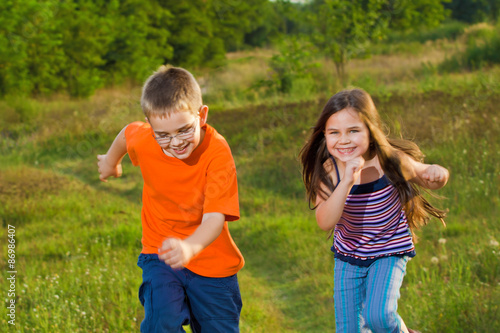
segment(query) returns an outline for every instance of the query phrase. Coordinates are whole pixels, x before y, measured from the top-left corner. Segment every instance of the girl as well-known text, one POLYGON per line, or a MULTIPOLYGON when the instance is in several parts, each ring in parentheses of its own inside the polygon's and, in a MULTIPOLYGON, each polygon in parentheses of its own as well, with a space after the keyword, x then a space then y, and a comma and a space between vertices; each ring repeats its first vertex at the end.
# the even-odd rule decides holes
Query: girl
POLYGON ((423 155, 416 144, 409 141, 388 139, 383 132, 380 117, 370 96, 360 88, 338 92, 327 102, 314 128, 310 139, 302 149, 300 155, 303 171, 303 176, 310 207, 313 202, 317 223, 321 229, 333 232, 334 238, 332 249, 335 255, 334 288, 336 331, 341 332, 415 332, 407 328, 397 312, 397 300, 408 260, 416 254, 410 230, 426 224, 430 216, 438 217, 444 223, 445 212, 434 207, 421 195, 419 188, 439 189, 447 183, 449 176, 448 170, 438 165, 429 165, 422 162, 423 155))

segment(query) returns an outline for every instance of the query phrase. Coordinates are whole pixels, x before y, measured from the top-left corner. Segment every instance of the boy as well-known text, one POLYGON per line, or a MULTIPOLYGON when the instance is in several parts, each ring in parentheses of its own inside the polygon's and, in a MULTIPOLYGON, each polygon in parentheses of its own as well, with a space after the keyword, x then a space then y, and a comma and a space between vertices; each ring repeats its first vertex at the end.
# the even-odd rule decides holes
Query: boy
POLYGON ((239 318, 242 305, 236 273, 244 266, 244 259, 229 234, 227 221, 239 220, 239 208, 235 165, 227 141, 207 123, 208 106, 202 104, 201 89, 191 73, 181 68, 168 68, 163 66, 145 82, 142 93, 141 104, 147 122, 132 122, 120 131, 106 154, 97 156, 100 179, 105 182, 109 176, 119 177, 122 171, 121 160, 127 152, 134 166, 140 166, 144 182, 142 201, 142 250, 137 265, 143 269, 143 282, 139 291, 139 298, 145 309, 145 317, 141 324, 141 332, 184 332, 183 325, 190 324, 193 332, 239 332, 239 318))

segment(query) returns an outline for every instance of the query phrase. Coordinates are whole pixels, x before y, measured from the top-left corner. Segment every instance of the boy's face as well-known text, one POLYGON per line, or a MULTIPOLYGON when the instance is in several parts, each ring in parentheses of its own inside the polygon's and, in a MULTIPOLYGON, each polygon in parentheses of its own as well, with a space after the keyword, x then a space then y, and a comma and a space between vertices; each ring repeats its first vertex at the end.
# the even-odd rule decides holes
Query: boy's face
POLYGON ((190 112, 175 112, 164 118, 154 117, 147 119, 152 128, 154 137, 167 156, 174 157, 180 159, 187 159, 200 144, 203 140, 206 131, 200 128, 206 124, 208 111, 208 107, 204 105, 200 109, 198 115, 194 115, 190 112))

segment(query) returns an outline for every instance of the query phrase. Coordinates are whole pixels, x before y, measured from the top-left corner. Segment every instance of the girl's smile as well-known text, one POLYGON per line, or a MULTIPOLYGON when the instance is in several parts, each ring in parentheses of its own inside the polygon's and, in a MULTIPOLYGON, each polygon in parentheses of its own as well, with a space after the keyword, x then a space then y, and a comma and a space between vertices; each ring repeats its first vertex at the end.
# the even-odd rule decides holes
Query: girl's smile
POLYGON ((351 109, 345 109, 333 114, 328 120, 325 127, 325 135, 327 148, 330 154, 340 161, 347 162, 355 157, 362 156, 365 160, 370 158, 370 153, 369 149, 370 141, 370 134, 368 129, 355 110, 351 109))
POLYGON ((357 148, 337 148, 337 151, 342 154, 352 154, 355 150, 357 148))

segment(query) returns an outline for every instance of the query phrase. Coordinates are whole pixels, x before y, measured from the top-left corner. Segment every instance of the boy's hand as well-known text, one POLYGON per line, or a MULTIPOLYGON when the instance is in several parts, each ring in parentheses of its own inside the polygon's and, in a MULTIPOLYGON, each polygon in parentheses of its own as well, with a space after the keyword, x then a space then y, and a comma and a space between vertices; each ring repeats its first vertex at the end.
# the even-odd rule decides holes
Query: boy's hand
POLYGON ((174 238, 168 238, 163 242, 162 246, 158 250, 159 254, 159 258, 172 268, 175 269, 180 269, 191 260, 194 255, 193 247, 188 243, 180 239, 174 238))
POLYGON ((98 162, 97 163, 98 167, 98 171, 100 175, 99 178, 101 181, 106 182, 108 177, 113 176, 116 178, 121 176, 122 174, 122 168, 121 163, 116 164, 118 165, 112 166, 107 162, 107 155, 97 155, 98 162))

